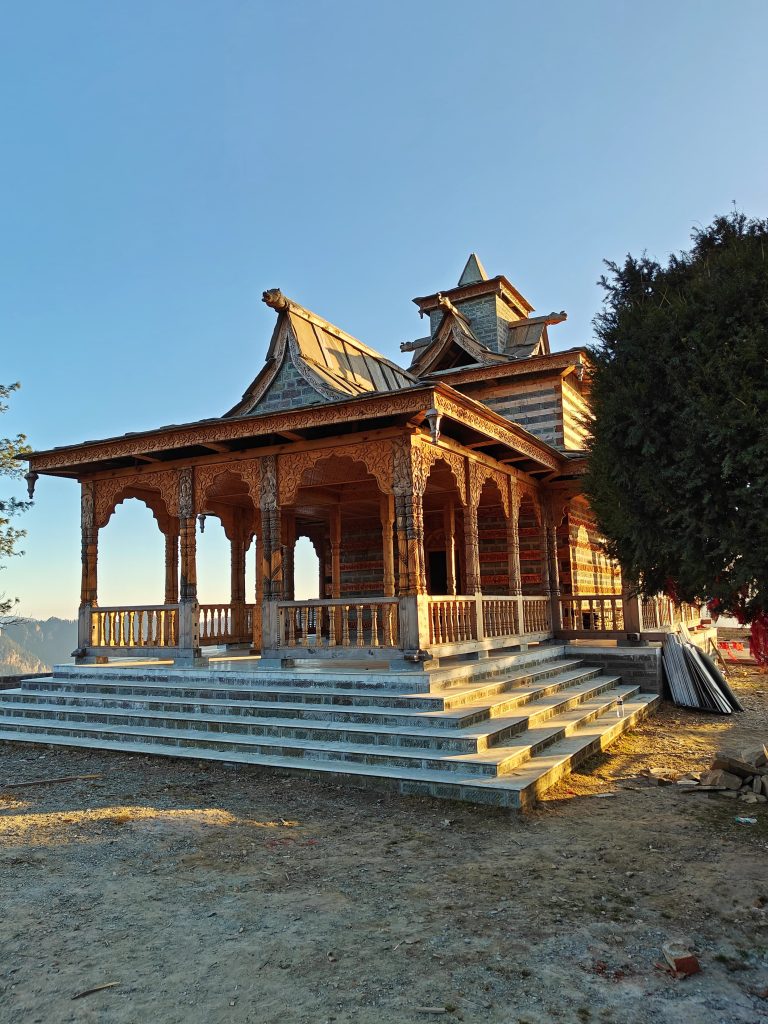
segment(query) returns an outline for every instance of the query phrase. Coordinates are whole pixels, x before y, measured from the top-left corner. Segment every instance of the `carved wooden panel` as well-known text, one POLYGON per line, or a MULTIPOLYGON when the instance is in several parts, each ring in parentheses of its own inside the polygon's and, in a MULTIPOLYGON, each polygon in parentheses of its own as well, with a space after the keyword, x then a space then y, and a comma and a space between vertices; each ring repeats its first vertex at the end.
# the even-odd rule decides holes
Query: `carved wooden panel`
POLYGON ((259 487, 260 483, 259 466, 259 460, 254 459, 246 461, 240 460, 230 463, 203 464, 195 466, 195 506, 198 511, 205 511, 206 505, 207 493, 214 484, 218 477, 228 473, 239 477, 247 487, 249 496, 255 508, 259 508, 259 487))
POLYGON ((277 461, 275 456, 265 456, 260 461, 259 496, 259 507, 266 512, 272 512, 276 511, 278 498, 277 487, 277 461))
POLYGON ((482 463, 471 462, 469 468, 470 498, 470 504, 475 507, 479 504, 483 487, 487 480, 492 480, 497 486, 506 517, 509 518, 510 513, 509 492, 508 480, 506 474, 482 463))
POLYGON ((281 506, 290 505, 295 501, 304 473, 323 460, 341 458, 349 458, 362 463, 370 474, 374 476, 382 493, 390 493, 392 489, 393 471, 393 453, 391 443, 388 439, 360 444, 346 445, 334 448, 283 454, 278 457, 279 497, 281 506))
POLYGON ((83 481, 81 485, 81 530, 84 537, 91 535, 93 531, 95 522, 95 487, 93 481, 83 481))
MULTIPOLYGON (((155 472, 144 472, 129 476, 97 479, 93 481, 94 491, 94 514, 95 526, 100 529, 106 526, 117 505, 133 492, 140 491, 156 492, 163 502, 166 514, 172 517, 178 515, 178 480, 176 470, 164 470, 155 472)), ((158 509, 152 507, 153 513, 157 516, 158 509)))
POLYGON ((423 481, 423 487, 418 493, 423 494, 428 481, 429 474, 436 462, 443 461, 448 467, 456 483, 462 505, 466 505, 467 501, 465 458, 460 454, 433 444, 420 442, 415 450, 419 452, 417 459, 420 463, 418 475, 420 487, 423 481))

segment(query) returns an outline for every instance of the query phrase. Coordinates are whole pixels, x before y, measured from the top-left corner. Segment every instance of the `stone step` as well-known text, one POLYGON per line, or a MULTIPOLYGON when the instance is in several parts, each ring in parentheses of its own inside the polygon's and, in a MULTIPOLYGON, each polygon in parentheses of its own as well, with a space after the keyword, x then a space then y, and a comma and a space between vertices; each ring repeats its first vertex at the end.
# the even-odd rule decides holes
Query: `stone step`
MULTIPOLYGON (((22 691, 27 694, 40 693, 94 694, 106 697, 118 696, 125 699, 160 698, 186 699, 195 704, 202 701, 264 701, 310 704, 323 704, 354 707, 358 705, 377 707, 431 710, 452 709, 494 697, 517 685, 536 683, 583 665, 579 658, 559 658, 534 671, 524 670, 511 673, 491 684, 480 684, 453 692, 447 689, 436 693, 404 692, 400 690, 347 690, 331 685, 295 686, 290 682, 257 685, 253 682, 227 686, 214 684, 209 680, 199 685, 183 680, 146 682, 123 679, 119 676, 77 675, 62 677, 43 677, 22 681, 22 691)), ((590 666, 590 671, 599 671, 590 666)))
POLYGON ((602 749, 652 710, 661 699, 655 694, 637 694, 626 701, 622 719, 609 710, 598 716, 552 747, 548 756, 531 758, 524 771, 500 776, 483 776, 386 765, 373 765, 350 762, 314 761, 310 763, 302 757, 268 755, 228 750, 185 748, 159 741, 138 740, 133 737, 128 741, 104 737, 94 744, 92 736, 68 736, 19 730, 7 731, 0 725, 0 740, 102 749, 141 754, 214 760, 265 767, 289 774, 321 774, 330 780, 354 778, 358 783, 393 790, 402 794, 466 801, 521 810, 561 777, 586 758, 602 749))
POLYGON ((91 677, 146 683, 185 682, 191 686, 208 685, 244 685, 269 686, 286 682, 293 687, 318 687, 348 690, 384 690, 415 693, 441 689, 446 685, 470 686, 482 681, 508 675, 527 665, 532 669, 537 665, 564 656, 565 644, 546 642, 523 652, 503 652, 479 661, 458 661, 449 666, 433 670, 347 667, 342 660, 311 665, 300 663, 289 669, 261 669, 258 658, 215 660, 200 668, 178 668, 172 664, 140 659, 97 665, 62 664, 54 666, 53 679, 81 679, 91 677))
POLYGON ((518 805, 521 809, 531 805, 552 786, 586 759, 604 750, 624 732, 636 725, 641 719, 654 710, 661 700, 660 695, 649 693, 640 693, 624 703, 624 717, 618 717, 614 712, 601 715, 588 723, 582 723, 564 738, 546 747, 541 753, 527 760, 516 770, 504 777, 506 782, 514 784, 518 791, 518 805))
POLYGON ((594 669, 588 679, 524 704, 522 714, 490 718, 486 710, 483 720, 457 723, 454 728, 436 727, 432 724, 437 713, 426 713, 422 716, 408 716, 409 721, 392 724, 359 720, 352 711, 347 721, 322 720, 315 708, 308 717, 296 718, 296 711, 282 706, 274 706, 268 710, 285 710, 286 717, 265 716, 257 711, 239 707, 237 716, 230 714, 228 707, 219 713, 172 711, 106 706, 102 701, 74 705, 54 703, 46 700, 16 700, 24 694, 17 691, 0 697, 0 712, 6 719, 49 720, 66 724, 83 722, 109 725, 198 731, 203 734, 224 732, 242 736, 266 736, 304 740, 316 738, 332 742, 413 747, 470 752, 483 750, 609 689, 618 682, 618 677, 600 676, 594 669))
POLYGON ((409 727, 425 725, 453 729, 508 714, 511 710, 595 677, 601 670, 587 666, 555 675, 547 674, 541 685, 521 685, 510 679, 510 689, 499 696, 445 708, 443 698, 426 699, 416 694, 409 700, 400 694, 392 694, 390 702, 380 693, 374 703, 362 703, 363 698, 356 694, 348 704, 337 692, 302 693, 302 700, 296 701, 296 692, 289 688, 267 694, 270 699, 263 701, 264 692, 257 690, 227 694, 229 699, 208 699, 197 693, 180 697, 167 695, 123 693, 114 686, 104 688, 90 684, 87 689, 62 684, 50 689, 29 690, 25 688, 4 691, 0 696, 0 707, 6 704, 72 707, 97 705, 107 708, 200 715, 256 716, 268 718, 323 719, 334 722, 353 721, 363 723, 409 727))
MULTIPOLYGON (((503 748, 492 748, 493 742, 503 740, 511 727, 520 732, 520 722, 506 724, 493 734, 478 732, 450 733, 446 730, 420 730, 409 733, 398 730, 366 731, 366 727, 347 725, 342 729, 317 726, 310 729, 306 723, 276 724, 271 722, 193 719, 167 716, 156 718, 147 713, 137 716, 126 713, 107 714, 101 709, 71 711, 56 709, 55 717, 46 717, 40 709, 31 713, 17 707, 18 715, 4 713, 0 718, 0 730, 44 733, 48 735, 92 736, 96 747, 103 737, 125 742, 147 740, 208 749, 229 749, 321 760, 332 759, 358 761, 371 764, 395 763, 399 766, 414 764, 427 769, 459 770, 474 774, 498 774, 508 769, 510 754, 503 748)), ((598 706, 607 711, 620 695, 630 696, 637 690, 626 686, 603 691, 598 698, 593 689, 583 698, 592 702, 581 715, 585 721, 594 716, 598 706)), ((516 747, 511 753, 515 765, 522 759, 521 751, 516 747)))

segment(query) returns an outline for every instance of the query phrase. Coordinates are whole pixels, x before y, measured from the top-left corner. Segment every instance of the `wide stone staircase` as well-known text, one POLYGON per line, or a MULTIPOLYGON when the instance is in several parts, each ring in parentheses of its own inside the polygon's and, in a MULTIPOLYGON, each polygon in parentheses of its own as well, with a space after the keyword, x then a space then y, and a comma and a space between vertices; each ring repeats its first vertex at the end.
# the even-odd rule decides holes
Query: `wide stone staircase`
POLYGON ((289 771, 321 773, 414 794, 523 809, 581 761, 599 751, 652 710, 659 698, 585 663, 561 644, 430 672, 388 672, 316 667, 271 671, 239 667, 237 662, 211 662, 207 669, 175 669, 170 665, 57 666, 52 676, 27 679, 19 688, 0 691, 0 741, 28 742, 244 763, 289 771))

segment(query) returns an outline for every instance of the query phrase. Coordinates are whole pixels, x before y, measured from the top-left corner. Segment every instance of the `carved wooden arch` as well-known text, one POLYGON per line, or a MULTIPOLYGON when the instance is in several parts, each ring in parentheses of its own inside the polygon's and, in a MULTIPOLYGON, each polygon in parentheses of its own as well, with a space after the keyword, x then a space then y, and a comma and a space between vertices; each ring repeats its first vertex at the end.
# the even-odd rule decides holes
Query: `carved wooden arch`
POLYGON ((442 461, 448 468, 456 484, 462 506, 466 506, 467 502, 466 477, 466 460, 462 455, 430 444, 421 444, 418 448, 422 464, 419 476, 424 481, 420 492, 422 496, 427 487, 429 475, 437 462, 442 461))
POLYGON ((176 474, 172 471, 168 470, 151 473, 144 473, 127 476, 93 480, 95 493, 94 502, 94 524, 97 529, 105 528, 117 506, 132 496, 143 502, 151 511, 158 522, 163 514, 172 518, 178 516, 178 488, 176 474), (142 494, 128 493, 138 491, 155 493, 164 507, 164 511, 158 508, 142 494))
POLYGON ((499 471, 482 463, 471 462, 469 474, 470 482, 470 503, 474 508, 479 505, 483 488, 486 482, 491 480, 497 488, 506 519, 510 516, 509 488, 506 475, 499 471))
POLYGON ((309 541, 314 551, 319 563, 322 564, 323 556, 323 538, 317 535, 317 529, 310 532, 310 528, 305 526, 297 525, 296 536, 296 541, 303 538, 309 541))
POLYGON ((195 467, 194 480, 195 508, 200 512, 204 512, 208 492, 219 477, 229 473, 240 478, 246 486, 249 497, 255 509, 259 509, 259 489, 260 479, 259 464, 257 460, 244 460, 233 463, 202 465, 195 467))
POLYGON ((386 441, 376 441, 361 445, 347 445, 333 448, 282 454, 278 456, 278 480, 279 502, 282 507, 294 504, 304 473, 309 469, 324 461, 336 458, 349 458, 363 464, 368 472, 375 478, 382 493, 392 493, 393 459, 391 445, 386 441))

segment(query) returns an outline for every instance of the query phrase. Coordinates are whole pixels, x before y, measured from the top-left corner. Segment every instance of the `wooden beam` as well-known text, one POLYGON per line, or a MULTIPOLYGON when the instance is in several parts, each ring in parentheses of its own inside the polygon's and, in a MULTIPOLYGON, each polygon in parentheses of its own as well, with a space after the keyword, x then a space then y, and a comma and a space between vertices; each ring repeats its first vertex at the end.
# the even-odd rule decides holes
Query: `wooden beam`
POLYGON ((222 454, 232 452, 228 445, 218 442, 206 442, 199 445, 214 452, 222 454))
POLYGON ((487 439, 482 441, 470 443, 465 445, 466 448, 473 450, 485 447, 491 447, 495 445, 502 445, 503 443, 497 440, 487 439))
POLYGON ((304 436, 295 432, 285 430, 287 431, 278 431, 278 436, 282 437, 290 441, 300 441, 304 440, 304 436))

